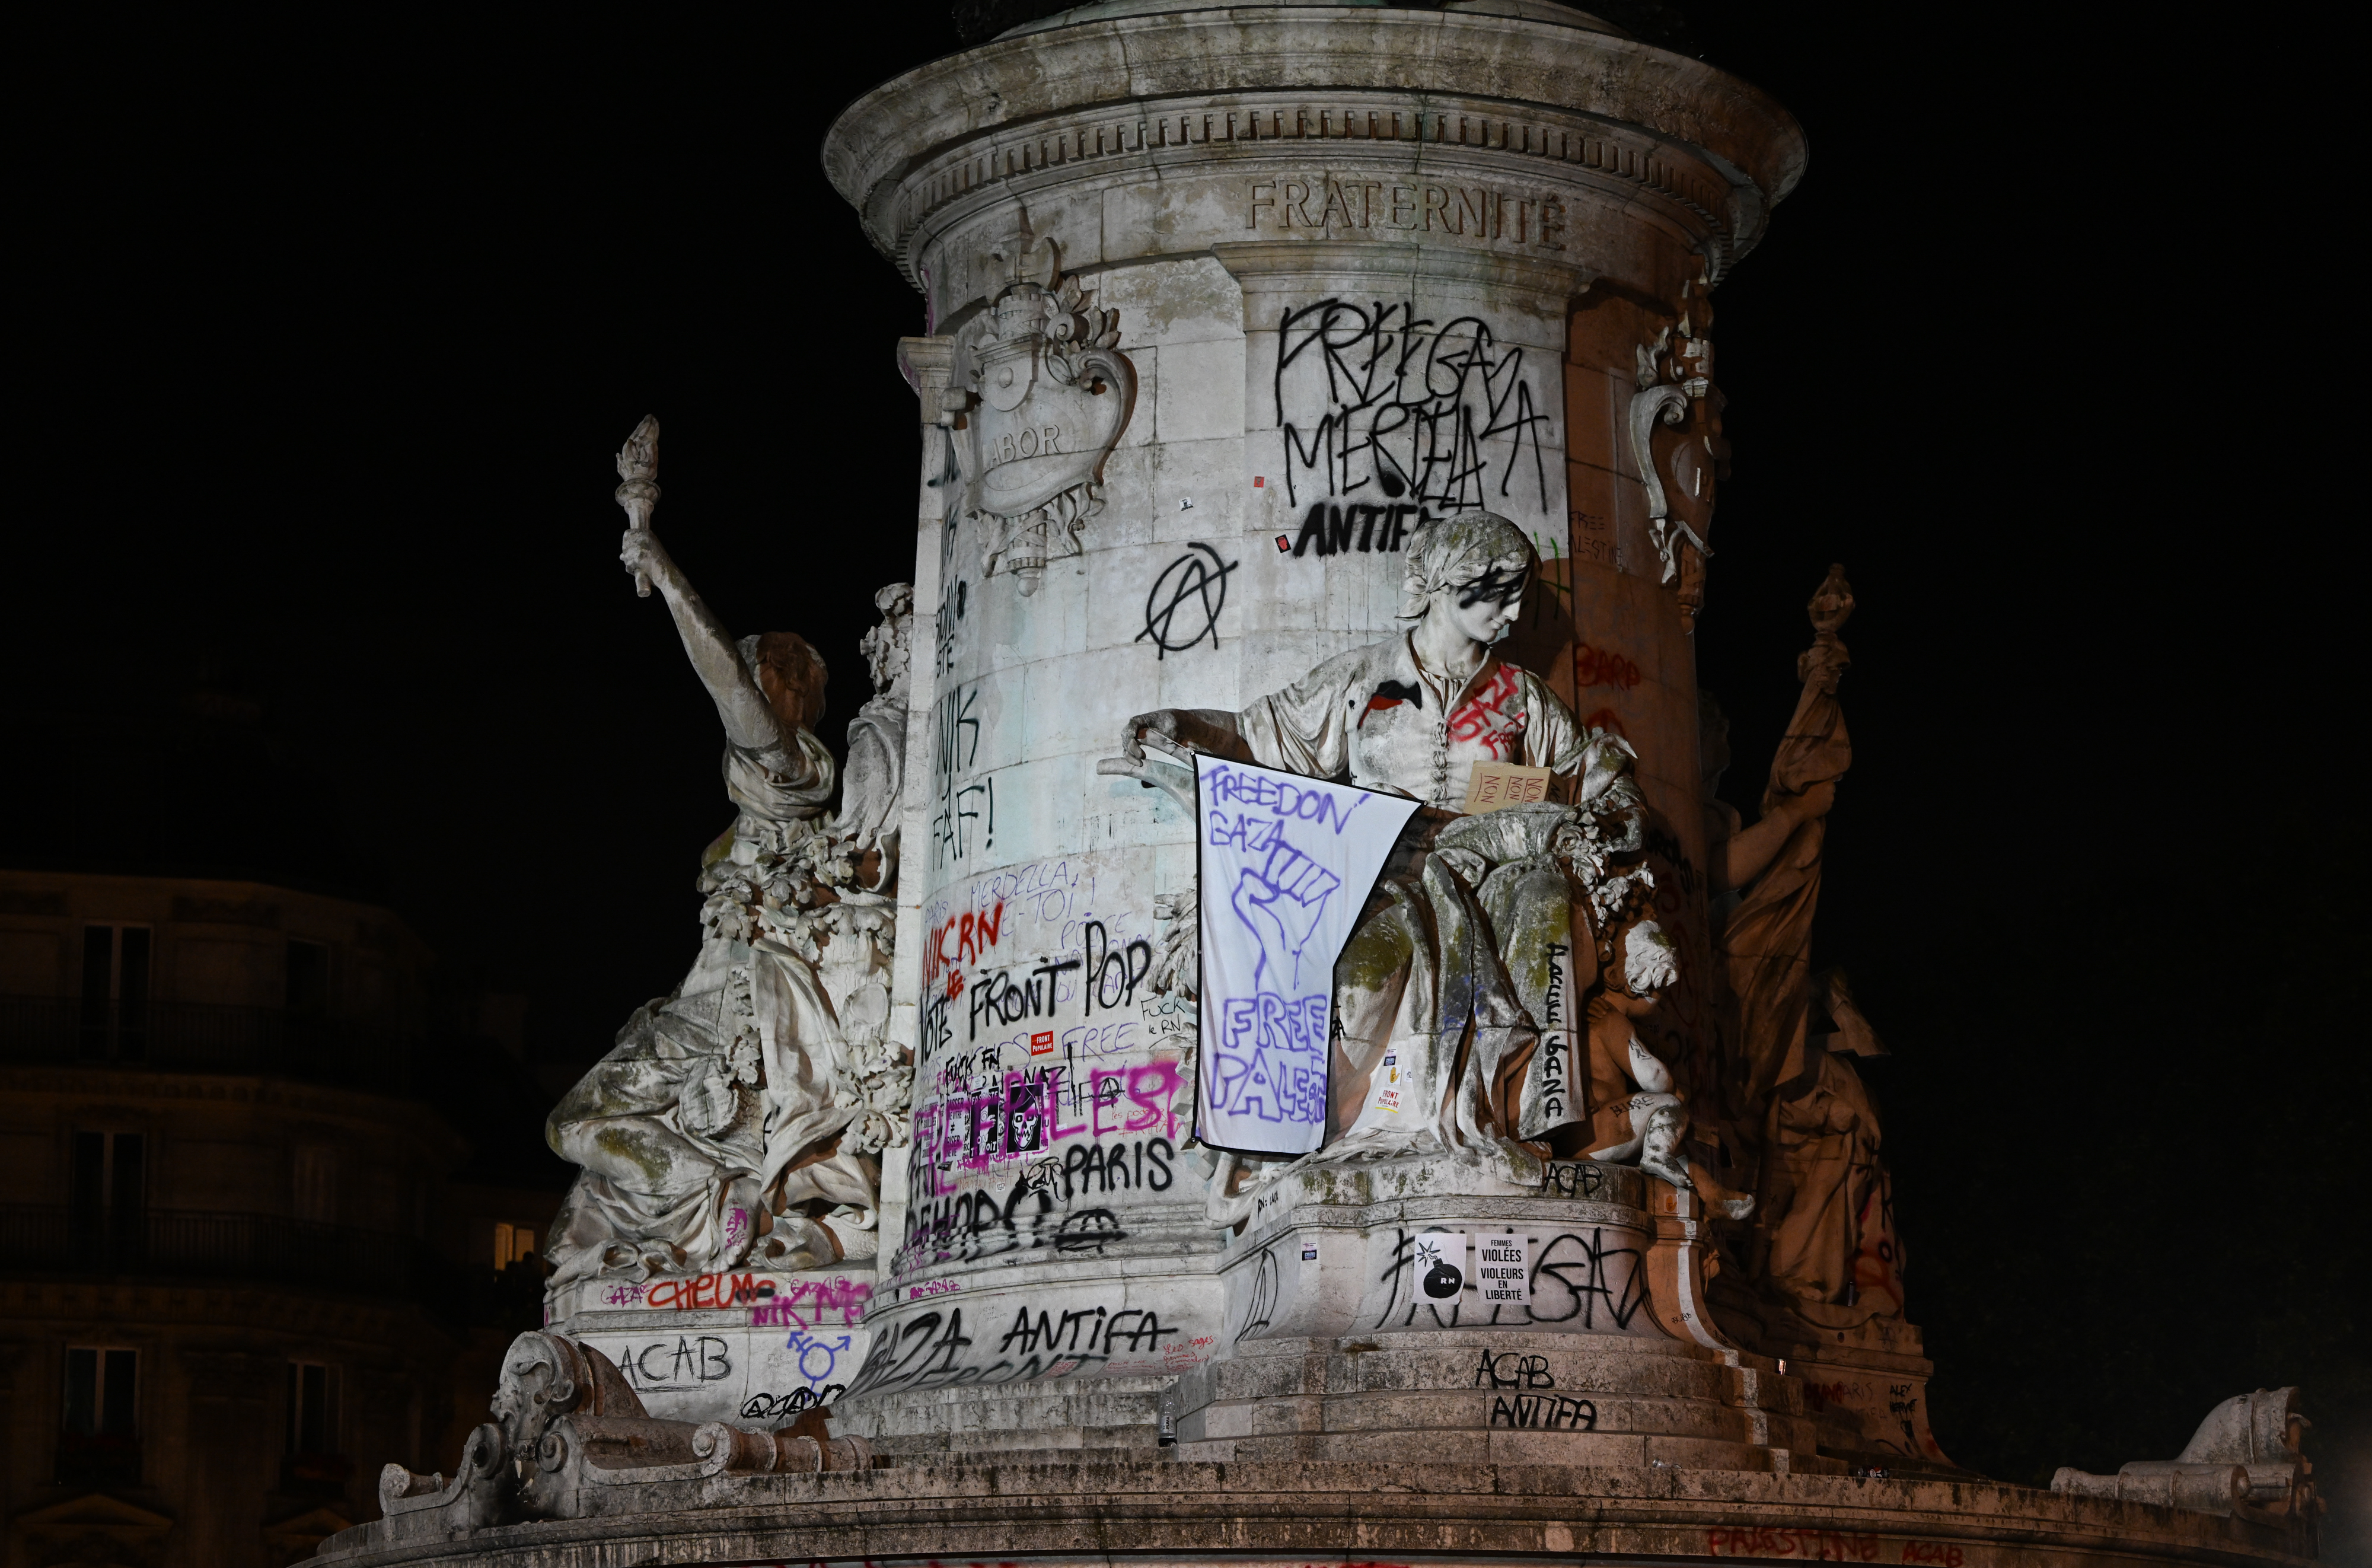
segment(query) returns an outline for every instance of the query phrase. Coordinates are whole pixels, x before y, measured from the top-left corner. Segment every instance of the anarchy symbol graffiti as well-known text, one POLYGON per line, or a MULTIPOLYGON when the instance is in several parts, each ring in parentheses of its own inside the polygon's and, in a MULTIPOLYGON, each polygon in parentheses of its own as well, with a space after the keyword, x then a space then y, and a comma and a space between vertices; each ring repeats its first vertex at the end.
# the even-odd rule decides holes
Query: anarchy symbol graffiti
POLYGON ((1168 652, 1191 650, 1207 635, 1215 649, 1218 646, 1217 621, 1226 598, 1227 575, 1241 563, 1223 563, 1216 550, 1198 542, 1163 570, 1147 594, 1145 628, 1134 640, 1153 639, 1160 659, 1168 652))

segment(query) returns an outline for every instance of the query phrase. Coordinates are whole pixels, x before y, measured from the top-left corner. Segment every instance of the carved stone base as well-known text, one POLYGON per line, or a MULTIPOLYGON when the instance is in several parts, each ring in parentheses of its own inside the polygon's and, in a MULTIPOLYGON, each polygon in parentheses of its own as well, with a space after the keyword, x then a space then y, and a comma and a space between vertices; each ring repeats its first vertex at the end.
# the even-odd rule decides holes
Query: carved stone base
POLYGON ((1073 1459, 1153 1458, 1160 1446, 1160 1404, 1176 1379, 1165 1375, 955 1387, 884 1394, 834 1410, 834 1430, 869 1439, 878 1452, 901 1463, 917 1461, 1025 1463, 1073 1459))
POLYGON ((1349 1562, 1425 1562, 1435 1568, 1742 1560, 1956 1564, 1960 1568, 2087 1568, 2099 1564, 2201 1563, 2242 1568, 2300 1563, 2285 1531, 2235 1517, 2006 1486, 1650 1466, 1601 1468, 1534 1464, 1240 1462, 1105 1461, 1064 1464, 926 1464, 828 1473, 703 1473, 698 1466, 610 1470, 576 1494, 590 1507, 575 1516, 490 1527, 439 1539, 389 1519, 339 1533, 313 1562, 323 1567, 610 1568, 622 1563, 979 1562, 1052 1568, 1091 1560, 1118 1568, 1214 1568, 1349 1562))
POLYGON ((693 1423, 718 1421, 762 1428, 783 1426, 810 1410, 828 1406, 854 1382, 871 1342, 864 1318, 875 1295, 872 1276, 838 1271, 786 1273, 753 1272, 621 1286, 591 1282, 562 1294, 557 1302, 574 1309, 552 1319, 551 1328, 599 1352, 616 1366, 649 1414, 693 1423), (649 1307, 653 1300, 703 1302, 697 1307, 649 1307))
POLYGON ((1762 1362, 1659 1338, 1471 1329, 1378 1333, 1347 1340, 1247 1340, 1231 1357, 1181 1377, 1176 1392, 1180 1459, 1666 1466, 1743 1471, 1844 1473, 1846 1464, 1819 1457, 1801 1387, 1762 1362))
POLYGON ((1972 1476, 1941 1451, 1930 1426, 1926 1388, 1935 1367, 1923 1354, 1919 1330, 1902 1319, 1873 1317, 1851 1327, 1826 1327, 1808 1321, 1780 1303, 1749 1298, 1717 1294, 1720 1319, 1747 1344, 1779 1362, 1805 1387, 1808 1408, 1819 1424, 1820 1451, 1849 1460, 1857 1469, 1950 1479, 1972 1476))

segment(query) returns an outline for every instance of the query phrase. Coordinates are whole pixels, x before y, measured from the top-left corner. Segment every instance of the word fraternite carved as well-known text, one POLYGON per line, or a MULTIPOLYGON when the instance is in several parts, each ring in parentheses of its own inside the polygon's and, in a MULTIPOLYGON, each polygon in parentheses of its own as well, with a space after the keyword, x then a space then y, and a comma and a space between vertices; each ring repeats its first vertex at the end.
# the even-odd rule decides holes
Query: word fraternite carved
POLYGON ((995 260, 1008 281, 959 338, 952 389, 942 398, 940 420, 963 484, 963 507, 984 522, 983 575, 1014 573, 1025 596, 1036 593, 1048 561, 1080 554, 1080 529, 1104 505, 1103 465, 1127 425, 1136 395, 1133 364, 1118 351, 1118 312, 1096 307, 1077 279, 1061 273, 1051 239, 1009 245, 995 260))
POLYGON ((657 422, 645 419, 618 460, 631 526, 620 550, 627 570, 659 591, 727 733, 723 774, 738 817, 702 857, 701 950, 681 984, 634 1012, 611 1051, 551 1112, 546 1133, 553 1150, 582 1168, 549 1239, 552 1293, 599 1278, 632 1282, 743 1267, 813 1268, 876 1255, 880 1150, 905 1144, 912 1067, 888 1034, 912 592, 900 583, 876 596, 884 621, 864 640, 877 693, 850 725, 850 761, 839 812, 830 809, 842 772, 810 726, 821 716, 827 672, 822 656, 793 633, 733 639, 646 526, 656 494, 657 422))

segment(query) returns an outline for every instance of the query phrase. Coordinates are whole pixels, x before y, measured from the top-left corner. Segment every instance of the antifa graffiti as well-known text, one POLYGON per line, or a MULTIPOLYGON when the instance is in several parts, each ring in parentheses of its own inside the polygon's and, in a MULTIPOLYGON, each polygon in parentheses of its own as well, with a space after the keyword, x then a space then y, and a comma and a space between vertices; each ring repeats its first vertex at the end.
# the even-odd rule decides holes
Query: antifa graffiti
POLYGON ((977 1308, 970 1329, 962 1307, 915 1313, 877 1342, 848 1394, 853 1397, 885 1388, 920 1390, 962 1384, 994 1383, 1067 1375, 1087 1367, 1118 1372, 1183 1372, 1209 1359, 1214 1338, 1164 1318, 1157 1309, 1096 1306, 1070 1309, 1017 1307, 1009 1327, 981 1322, 977 1308))
POLYGON ((1550 423, 1523 372, 1523 350, 1501 344, 1486 323, 1469 316, 1441 325, 1415 317, 1411 305, 1330 298, 1285 314, 1280 330, 1273 393, 1285 443, 1284 475, 1288 506, 1310 505, 1291 553, 1401 551, 1413 528, 1433 517, 1513 501, 1546 509, 1550 491, 1543 434, 1550 423))

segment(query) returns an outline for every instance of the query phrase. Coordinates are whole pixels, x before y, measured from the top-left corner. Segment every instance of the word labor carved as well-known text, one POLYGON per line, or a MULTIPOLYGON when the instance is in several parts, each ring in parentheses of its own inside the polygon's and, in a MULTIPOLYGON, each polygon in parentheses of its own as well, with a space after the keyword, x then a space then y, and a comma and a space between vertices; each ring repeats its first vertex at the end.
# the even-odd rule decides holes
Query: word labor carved
POLYGON ((1052 242, 1042 238, 1011 247, 998 260, 1005 281, 990 305, 960 335, 954 387, 938 421, 965 484, 965 508, 983 524, 982 575, 1013 574, 1025 596, 1037 591, 1049 559, 1080 554, 1079 528, 1104 505, 1103 466, 1129 421, 1135 393, 1134 366, 1118 351, 1118 314, 1097 307, 1078 278, 1060 274, 1052 242))
POLYGON ((1514 194, 1486 187, 1355 179, 1321 172, 1309 179, 1252 181, 1249 190, 1246 227, 1392 230, 1506 241, 1552 251, 1564 250, 1568 208, 1558 197, 1543 193, 1514 194))

